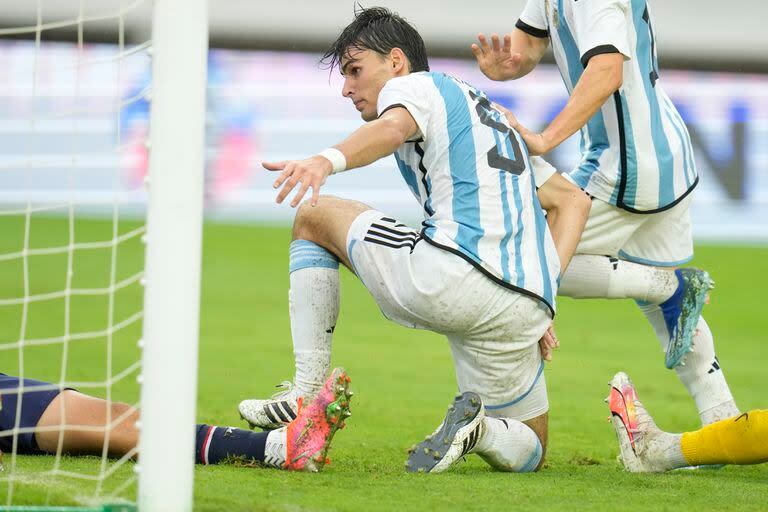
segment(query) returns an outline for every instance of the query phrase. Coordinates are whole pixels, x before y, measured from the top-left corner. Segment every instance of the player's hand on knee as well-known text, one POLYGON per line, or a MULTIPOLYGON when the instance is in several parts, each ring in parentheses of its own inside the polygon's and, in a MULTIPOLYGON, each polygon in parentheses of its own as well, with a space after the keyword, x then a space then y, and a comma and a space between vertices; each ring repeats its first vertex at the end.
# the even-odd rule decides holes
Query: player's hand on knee
POLYGON ((283 185, 276 199, 277 204, 282 203, 291 191, 298 186, 298 190, 291 202, 291 207, 297 207, 309 189, 312 189, 311 205, 315 206, 319 198, 320 189, 332 171, 332 165, 328 159, 320 156, 315 156, 299 161, 263 162, 262 164, 265 169, 272 171, 281 171, 280 175, 272 185, 276 189, 283 185))
POLYGON ((554 350, 560 346, 554 329, 554 325, 552 323, 539 341, 540 350, 543 358, 546 361, 551 361, 554 350))

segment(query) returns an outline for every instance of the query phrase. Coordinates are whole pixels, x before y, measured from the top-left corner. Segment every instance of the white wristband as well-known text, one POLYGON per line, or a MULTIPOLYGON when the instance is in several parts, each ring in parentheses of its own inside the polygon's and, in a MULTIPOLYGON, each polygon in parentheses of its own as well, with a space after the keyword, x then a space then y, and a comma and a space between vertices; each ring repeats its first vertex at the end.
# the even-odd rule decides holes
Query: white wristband
POLYGON ((346 158, 342 152, 335 148, 331 147, 323 150, 318 154, 323 157, 324 157, 330 161, 332 165, 333 169, 331 174, 335 174, 346 170, 346 158))

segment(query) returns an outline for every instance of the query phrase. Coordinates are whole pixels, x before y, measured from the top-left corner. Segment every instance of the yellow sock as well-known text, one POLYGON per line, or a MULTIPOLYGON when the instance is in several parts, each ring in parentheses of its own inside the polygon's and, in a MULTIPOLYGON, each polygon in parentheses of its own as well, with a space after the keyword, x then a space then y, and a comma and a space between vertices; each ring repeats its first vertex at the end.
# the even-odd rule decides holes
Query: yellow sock
POLYGON ((684 433, 681 440, 681 450, 684 457, 690 465, 735 464, 752 464, 768 462, 768 410, 754 410, 736 417, 716 422, 706 426, 697 431, 684 433))

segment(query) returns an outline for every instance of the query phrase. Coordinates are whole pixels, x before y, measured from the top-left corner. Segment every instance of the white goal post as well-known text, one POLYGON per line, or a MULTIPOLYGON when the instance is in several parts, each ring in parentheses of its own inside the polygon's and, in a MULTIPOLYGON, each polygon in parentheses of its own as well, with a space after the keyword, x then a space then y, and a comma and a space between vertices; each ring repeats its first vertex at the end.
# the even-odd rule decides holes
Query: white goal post
POLYGON ((192 510, 198 349, 202 225, 206 75, 208 37, 207 0, 155 0, 153 19, 153 78, 150 131, 150 152, 148 182, 149 196, 146 249, 141 403, 142 411, 139 451, 139 511, 187 511, 192 510))

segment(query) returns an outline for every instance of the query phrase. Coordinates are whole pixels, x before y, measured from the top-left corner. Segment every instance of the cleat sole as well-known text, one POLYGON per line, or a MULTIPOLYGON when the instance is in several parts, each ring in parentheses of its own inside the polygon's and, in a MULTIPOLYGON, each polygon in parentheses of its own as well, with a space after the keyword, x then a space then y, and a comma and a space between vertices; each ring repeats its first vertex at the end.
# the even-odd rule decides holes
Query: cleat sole
POLYGON ((413 447, 409 452, 409 457, 405 467, 408 472, 427 473, 431 472, 445 457, 458 432, 463 428, 472 423, 482 410, 482 402, 477 394, 469 392, 458 395, 449 409, 439 430, 426 440, 413 447), (477 400, 473 406, 472 399, 477 400))

